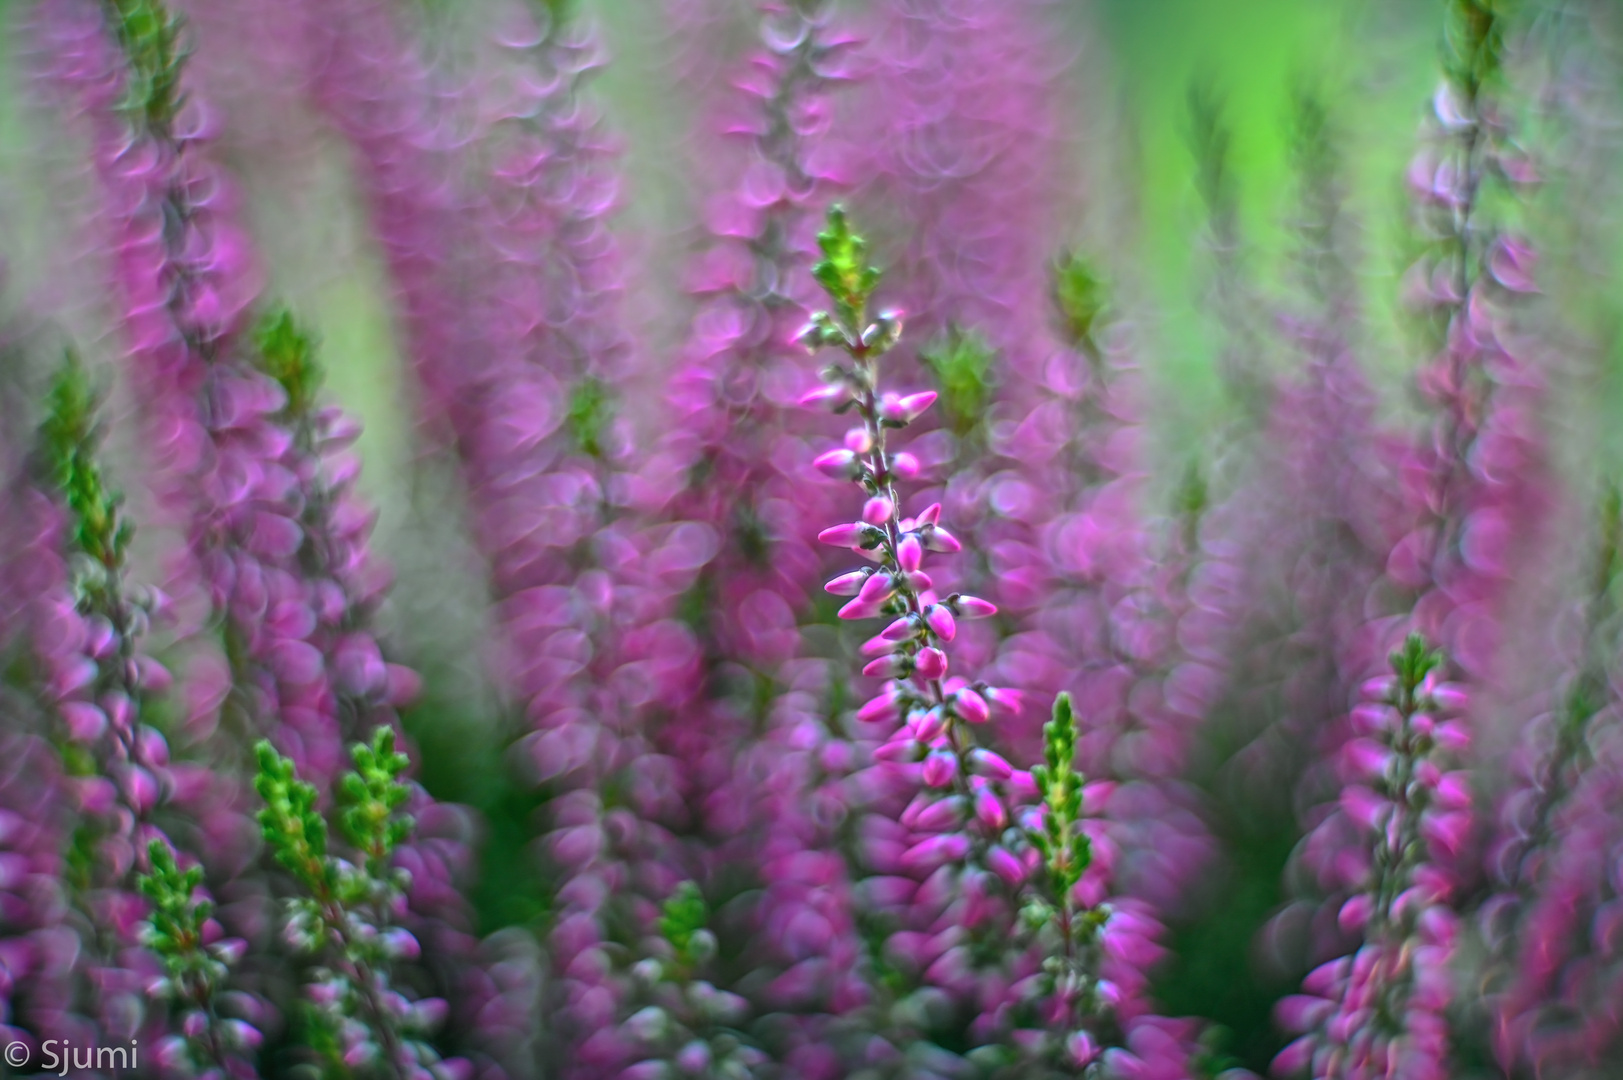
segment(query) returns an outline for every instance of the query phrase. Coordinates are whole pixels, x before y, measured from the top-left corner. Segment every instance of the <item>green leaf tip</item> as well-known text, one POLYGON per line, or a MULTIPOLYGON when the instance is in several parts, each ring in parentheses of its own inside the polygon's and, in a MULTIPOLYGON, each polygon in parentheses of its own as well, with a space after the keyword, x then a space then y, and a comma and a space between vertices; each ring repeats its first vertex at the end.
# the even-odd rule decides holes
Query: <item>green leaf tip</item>
POLYGON ((1417 632, 1411 632, 1406 638, 1402 646, 1390 654, 1389 660, 1406 693, 1412 695, 1429 674, 1442 666, 1445 657, 1441 651, 1432 649, 1424 636, 1417 632))
POLYGON ((323 381, 323 372, 316 360, 316 341, 314 336, 297 322, 290 310, 284 307, 277 307, 265 313, 255 326, 253 337, 261 369, 280 384, 288 396, 288 411, 295 415, 307 414, 313 407, 323 381))
POLYGON ((575 383, 571 389, 565 419, 571 438, 580 451, 592 457, 602 457, 604 452, 604 439, 608 426, 614 415, 614 397, 608 386, 602 380, 592 376, 586 376, 575 383))
POLYGON ((940 395, 939 406, 950 425, 960 434, 966 433, 983 414, 995 383, 993 371, 997 354, 985 337, 976 330, 967 330, 951 325, 943 337, 920 352, 920 358, 933 375, 940 395))
POLYGON ((339 801, 343 807, 339 819, 340 828, 347 840, 366 855, 379 869, 396 847, 409 836, 416 823, 410 815, 397 815, 396 811, 410 799, 411 789, 399 779, 410 767, 410 757, 395 750, 395 731, 386 725, 375 730, 371 744, 353 745, 351 755, 356 768, 339 779, 339 801))
POLYGON ((860 332, 866 307, 881 278, 880 269, 868 264, 868 245, 865 239, 854 231, 843 208, 837 204, 829 208, 825 229, 818 234, 817 241, 824 258, 812 267, 813 277, 829 295, 843 324, 847 327, 860 332))
POLYGON ((47 412, 40 429, 38 446, 46 475, 59 493, 71 517, 73 545, 109 569, 121 567, 133 530, 120 514, 121 496, 107 486, 97 458, 102 436, 98 415, 101 397, 87 370, 75 353, 69 351, 53 379, 47 399, 47 412))
POLYGON ((1108 289, 1104 280, 1090 260, 1078 253, 1070 252, 1055 261, 1052 270, 1052 295, 1065 335, 1074 346, 1091 350, 1096 348, 1094 333, 1107 306, 1108 289))
POLYGON ((105 0, 129 66, 124 107, 140 116, 144 124, 152 128, 165 128, 176 114, 183 100, 180 90, 180 79, 185 57, 182 41, 183 20, 157 0, 105 0))

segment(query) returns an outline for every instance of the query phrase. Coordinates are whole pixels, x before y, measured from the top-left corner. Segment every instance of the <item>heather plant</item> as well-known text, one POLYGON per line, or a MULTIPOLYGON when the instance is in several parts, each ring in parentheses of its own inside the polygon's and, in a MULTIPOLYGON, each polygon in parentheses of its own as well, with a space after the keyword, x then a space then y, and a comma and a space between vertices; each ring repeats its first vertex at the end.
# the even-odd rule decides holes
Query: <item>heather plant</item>
MULTIPOLYGON (((1600 1080, 1623 1060, 1623 816, 1617 692, 1619 497, 1588 511, 1571 494, 1612 471, 1603 428, 1612 390, 1567 355, 1601 356, 1604 219, 1566 247, 1550 201, 1605 188, 1606 86, 1623 67, 1604 4, 1445 3, 1442 72, 1407 171, 1397 319, 1371 288, 1389 251, 1366 193, 1378 114, 1298 80, 1285 144, 1292 178, 1277 266, 1243 92, 1109 96, 1114 63, 1164 70, 1123 43, 1120 7, 1021 0, 698 0, 621 6, 555 2, 29 0, 16 6, 28 124, 0 123, 0 161, 34 138, 57 203, 15 231, 31 173, 0 201, 8 276, 0 376, 0 1013, 7 1069, 102 1078, 123 1070, 62 1051, 127 1046, 136 1076, 628 1080, 1247 1080, 1268 1069, 1281 1080, 1600 1080), (1136 151, 1132 113, 1180 100, 1190 260, 1168 257, 1157 138, 1136 151), (472 651, 397 595, 449 561, 472 651), (1179 326, 1213 329, 1214 409, 1196 416, 1179 326), (1157 278, 1188 261, 1197 288, 1185 312, 1157 278), (1422 354, 1410 386, 1394 390, 1401 335, 1422 354), (654 128, 686 138, 683 153, 646 152, 654 128), (301 280, 301 245, 338 283, 301 280)), ((1346 48, 1350 84, 1379 93, 1364 53, 1346 48)))
POLYGON ((400 811, 412 793, 399 779, 411 760, 395 750, 393 729, 379 727, 370 744, 356 744, 351 751, 355 768, 339 781, 339 829, 351 857, 329 851, 329 827, 317 804, 317 789, 298 778, 293 762, 262 740, 256 747, 258 770, 253 784, 265 804, 258 817, 269 850, 294 881, 300 893, 288 901, 285 935, 292 946, 317 958, 306 988, 309 1001, 307 1046, 333 1058, 328 1066, 392 1077, 448 1068, 427 1041, 447 1013, 444 1000, 406 998, 391 978, 394 961, 414 958, 421 949, 412 934, 394 922, 403 909, 410 874, 394 864, 391 856, 412 831, 414 820, 400 811))

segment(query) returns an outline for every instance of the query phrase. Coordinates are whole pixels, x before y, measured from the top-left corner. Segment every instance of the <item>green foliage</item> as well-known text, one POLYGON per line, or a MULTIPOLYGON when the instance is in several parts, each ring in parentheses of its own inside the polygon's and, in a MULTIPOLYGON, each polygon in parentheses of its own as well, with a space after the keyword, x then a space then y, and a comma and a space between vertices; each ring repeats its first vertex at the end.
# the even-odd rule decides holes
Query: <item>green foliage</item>
POLYGON ((212 912, 212 902, 194 896, 203 878, 202 867, 195 865, 182 872, 169 846, 155 839, 148 847, 150 871, 139 875, 136 881, 137 890, 152 903, 145 943, 162 958, 171 977, 178 979, 198 975, 212 976, 219 965, 203 951, 203 928, 212 912))
POLYGON ((964 331, 955 326, 949 328, 945 337, 919 354, 934 376, 940 396, 938 406, 954 430, 961 434, 967 432, 981 414, 995 384, 992 374, 996 353, 982 335, 974 331, 964 331))
POLYGON ((294 762, 277 752, 267 740, 261 740, 256 746, 257 770, 254 785, 265 805, 258 815, 264 838, 277 860, 307 890, 321 896, 331 893, 336 883, 335 871, 327 856, 328 834, 326 823, 316 807, 318 795, 314 786, 297 778, 294 762))
POLYGON ((1092 860, 1091 844, 1078 828, 1082 815, 1082 778, 1075 770, 1074 761, 1078 727, 1070 694, 1061 692, 1056 699, 1051 720, 1044 725, 1045 764, 1034 767, 1032 773, 1046 810, 1042 830, 1032 830, 1029 836, 1043 856, 1054 894, 1066 899, 1092 860))
POLYGON ((1501 76, 1504 41, 1504 23, 1509 5, 1508 0, 1449 0, 1445 42, 1444 69, 1448 77, 1472 99, 1486 85, 1501 76))
POLYGON ((1187 93, 1188 123, 1187 135, 1196 166, 1196 185, 1207 212, 1212 235, 1221 255, 1231 248, 1237 237, 1239 196, 1232 168, 1233 132, 1228 116, 1226 100, 1210 81, 1193 80, 1187 93))
POLYGON ((1190 460, 1173 494, 1172 509, 1175 520, 1180 524, 1181 537, 1185 550, 1193 552, 1198 544, 1200 525, 1210 501, 1208 483, 1198 461, 1190 460))
POLYGON ((664 903, 658 925, 659 932, 672 946, 683 966, 690 967, 708 958, 714 951, 714 939, 705 928, 708 921, 708 908, 697 885, 691 881, 683 881, 664 903))
POLYGON ((834 302, 837 319, 843 326, 854 330, 860 328, 867 304, 879 282, 882 273, 868 262, 867 241, 853 230, 842 207, 836 205, 829 208, 825 230, 818 234, 817 240, 824 257, 812 267, 812 275, 834 302))
POLYGON ((582 452, 595 457, 601 456, 603 451, 602 437, 609 422, 613 416, 613 397, 607 386, 598 378, 587 376, 576 383, 571 390, 565 419, 573 441, 582 452))
POLYGON ((395 813, 410 797, 410 788, 399 779, 409 767, 411 759, 395 750, 395 735, 392 728, 383 725, 375 732, 371 746, 356 744, 351 748, 356 770, 341 777, 338 788, 343 808, 339 817, 340 830, 348 841, 374 864, 374 871, 379 870, 397 845, 409 837, 415 823, 409 815, 395 813))
POLYGON ((1107 307, 1108 290, 1105 282, 1090 260, 1079 253, 1071 252, 1059 258, 1052 267, 1053 298, 1065 335, 1073 346, 1092 352, 1096 351, 1094 331, 1107 307))
POLYGON ((356 768, 336 781, 340 804, 339 828, 344 838, 365 858, 370 879, 328 855, 328 825, 318 809, 315 786, 298 779, 293 762, 262 739, 255 748, 259 764, 254 786, 266 804, 258 816, 265 840, 276 858, 315 900, 354 905, 391 886, 386 863, 397 845, 409 836, 416 822, 409 815, 396 813, 410 797, 410 789, 398 779, 409 766, 409 758, 395 750, 394 731, 380 726, 370 744, 357 744, 351 749, 356 768))
POLYGON ((259 321, 253 335, 261 369, 280 384, 288 396, 288 411, 295 416, 307 414, 313 407, 323 381, 323 372, 315 359, 316 343, 313 336, 296 322, 291 312, 285 308, 277 308, 268 312, 259 321))
POLYGON ((1413 702, 1418 688, 1428 675, 1442 665, 1444 658, 1442 652, 1431 649, 1423 635, 1411 632, 1406 638, 1404 644, 1389 656, 1391 665, 1400 682, 1399 699, 1401 703, 1413 702))
POLYGON ((40 433, 40 450, 47 472, 66 503, 73 522, 72 544, 110 570, 122 566, 132 531, 119 512, 121 497, 107 487, 95 456, 102 437, 97 418, 99 398, 82 363, 70 352, 54 381, 48 397, 48 411, 40 433))
POLYGON ((167 125, 177 112, 182 101, 179 83, 185 55, 181 42, 182 20, 157 0, 106 0, 128 63, 125 108, 140 115, 146 126, 157 128, 167 125))

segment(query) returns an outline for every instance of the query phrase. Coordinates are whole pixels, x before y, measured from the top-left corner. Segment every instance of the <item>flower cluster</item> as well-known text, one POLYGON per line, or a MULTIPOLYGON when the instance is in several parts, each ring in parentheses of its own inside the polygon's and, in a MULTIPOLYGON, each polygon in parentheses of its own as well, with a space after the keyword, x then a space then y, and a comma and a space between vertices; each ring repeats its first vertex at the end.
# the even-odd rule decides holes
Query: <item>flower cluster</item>
POLYGON ((1363 937, 1358 951, 1320 966, 1303 982, 1306 993, 1279 1003, 1281 1024, 1305 1034, 1282 1053, 1275 1068, 1289 1075, 1310 1067, 1313 1077, 1447 1076, 1448 1025, 1445 1013, 1452 999, 1450 964, 1459 927, 1450 903, 1460 884, 1450 868, 1465 846, 1471 823, 1470 776, 1453 768, 1471 740, 1459 717, 1469 703, 1462 687, 1443 681, 1444 660, 1416 633, 1391 655, 1392 675, 1369 682, 1352 717, 1361 734, 1343 746, 1338 757, 1345 780, 1338 809, 1308 838, 1308 851, 1324 881, 1345 890, 1337 920, 1343 931, 1363 937))
POLYGON ((394 731, 386 727, 377 730, 370 745, 356 744, 351 751, 356 771, 345 774, 338 785, 340 832, 354 855, 350 860, 330 853, 328 824, 317 808, 317 789, 298 779, 293 763, 264 740, 257 745, 258 769, 254 784, 265 804, 258 816, 267 846, 301 891, 288 905, 287 940, 298 950, 316 955, 319 966, 312 971, 306 991, 312 1006, 309 1046, 333 1055, 329 1066, 403 1076, 425 1069, 442 1076, 459 1075, 467 1063, 443 1061, 426 1040, 448 1013, 445 1001, 433 998, 408 999, 390 978, 393 961, 415 958, 421 949, 414 937, 394 920, 403 911, 410 874, 392 864, 393 854, 415 825, 411 817, 398 812, 411 794, 399 778, 411 761, 394 749, 394 731))

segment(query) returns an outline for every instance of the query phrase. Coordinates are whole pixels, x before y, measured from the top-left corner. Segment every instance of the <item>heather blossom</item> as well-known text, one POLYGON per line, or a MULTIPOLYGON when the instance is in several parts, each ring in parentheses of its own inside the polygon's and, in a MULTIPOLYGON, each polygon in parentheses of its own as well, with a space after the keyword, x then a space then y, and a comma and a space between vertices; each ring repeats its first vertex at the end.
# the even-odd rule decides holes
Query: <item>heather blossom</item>
POLYGON ((975 731, 1018 710, 1019 693, 949 674, 948 651, 960 620, 994 616, 991 602, 959 593, 939 597, 923 564, 924 552, 953 553, 962 545, 941 523, 939 504, 906 518, 898 508, 898 483, 917 471, 910 454, 888 450, 888 430, 905 428, 936 402, 935 392, 901 395, 879 389, 878 363, 900 335, 900 314, 887 311, 869 320, 868 304, 880 275, 866 264, 866 246, 835 207, 819 240, 825 259, 812 269, 835 308, 815 315, 802 336, 812 347, 836 345, 851 361, 826 368, 824 385, 807 400, 856 413, 862 423, 815 462, 825 474, 858 482, 868 496, 859 521, 822 530, 820 541, 857 552, 874 565, 838 575, 825 588, 848 599, 838 613, 843 620, 888 619, 885 629, 862 645, 866 676, 889 682, 857 712, 858 721, 893 732, 877 745, 862 801, 872 803, 861 856, 874 875, 861 883, 877 916, 902 919, 883 945, 885 961, 917 977, 921 988, 897 1007, 902 1027, 930 1031, 954 999, 980 1013, 969 1027, 983 1065, 1011 1064, 995 1047, 1006 1034, 1021 1055, 1085 1066, 1108 1048, 1112 1070, 1180 1068, 1187 1033, 1171 1033, 1133 1007, 1144 989, 1144 970, 1159 952, 1150 940, 1156 926, 1131 905, 1107 906, 1109 841, 1083 821, 1082 785, 1074 769, 1076 731, 1068 697, 1062 697, 1047 733, 1049 764, 1033 772, 1017 771, 975 731), (1040 943, 999 943, 1010 965, 1004 971, 976 970, 977 939, 994 943, 1011 930, 1014 900, 1046 857, 1050 888, 1026 904, 1022 915, 1037 928, 1057 920, 1060 958, 1043 963, 1040 943), (1110 1015, 1110 1033, 1091 1025, 1110 1015), (1125 1030, 1126 1047, 1107 1045, 1125 1030), (888 803, 901 809, 895 820, 883 809, 888 803))
MULTIPOLYGON (((1443 339, 1442 350, 1421 372, 1421 388, 1438 409, 1432 436, 1400 465, 1415 512, 1414 523, 1390 554, 1386 575, 1416 598, 1406 623, 1415 628, 1391 660, 1393 675, 1367 682, 1348 720, 1351 731, 1334 758, 1343 784, 1338 802, 1306 839, 1303 856, 1333 898, 1340 930, 1357 944, 1350 953, 1319 967, 1303 984, 1310 994, 1281 1004, 1280 1021, 1304 1035, 1275 1061, 1282 1074, 1312 1069, 1314 1076, 1446 1076, 1460 893, 1469 870, 1463 863, 1474 824, 1470 773, 1451 771, 1472 741, 1469 719, 1490 679, 1505 585, 1539 503, 1537 446, 1530 393, 1536 381, 1517 360, 1504 299, 1533 290, 1526 244, 1494 233, 1477 215, 1482 184, 1493 174, 1515 182, 1526 177, 1526 161, 1506 136, 1489 90, 1499 73, 1501 30, 1493 8, 1464 0, 1451 11, 1450 69, 1432 105, 1439 137, 1419 154, 1409 172, 1422 215, 1438 239, 1411 274, 1420 308, 1434 317, 1443 339), (1442 680, 1450 666, 1470 681, 1471 690, 1442 680), (1449 661, 1432 652, 1424 635, 1445 643, 1449 661)), ((1366 631, 1375 638, 1392 634, 1394 619, 1373 621, 1366 631)))
MULTIPOLYGON (((45 1034, 96 1041, 89 1031, 74 1031, 68 1014, 81 1008, 103 1041, 147 1036, 159 1055, 166 1050, 167 1009, 161 999, 149 1007, 147 999, 156 985, 162 995, 179 988, 159 981, 158 957, 139 948, 147 942, 140 896, 147 891, 148 873, 175 865, 174 843, 165 827, 192 841, 183 818, 173 824, 176 790, 188 781, 186 768, 172 768, 167 740, 146 714, 155 696, 169 685, 169 673, 143 649, 141 639, 161 601, 161 593, 129 582, 128 553, 133 531, 97 460, 102 431, 88 374, 71 355, 54 381, 38 454, 52 501, 38 510, 55 524, 38 554, 55 547, 56 585, 36 610, 42 674, 56 719, 52 733, 80 821, 67 842, 63 887, 72 912, 61 929, 76 934, 94 959, 82 985, 39 996, 60 1012, 29 1018, 45 1034)), ((210 979, 192 982, 177 998, 201 1063, 254 1075, 246 1057, 262 1038, 251 1021, 261 1007, 246 995, 228 1014, 219 1008, 227 962, 242 953, 243 941, 226 938, 218 922, 198 921, 196 950, 208 949, 210 979)), ((191 808, 230 817, 232 809, 197 800, 191 808)), ((199 883, 197 867, 191 868, 187 899, 199 883)))

